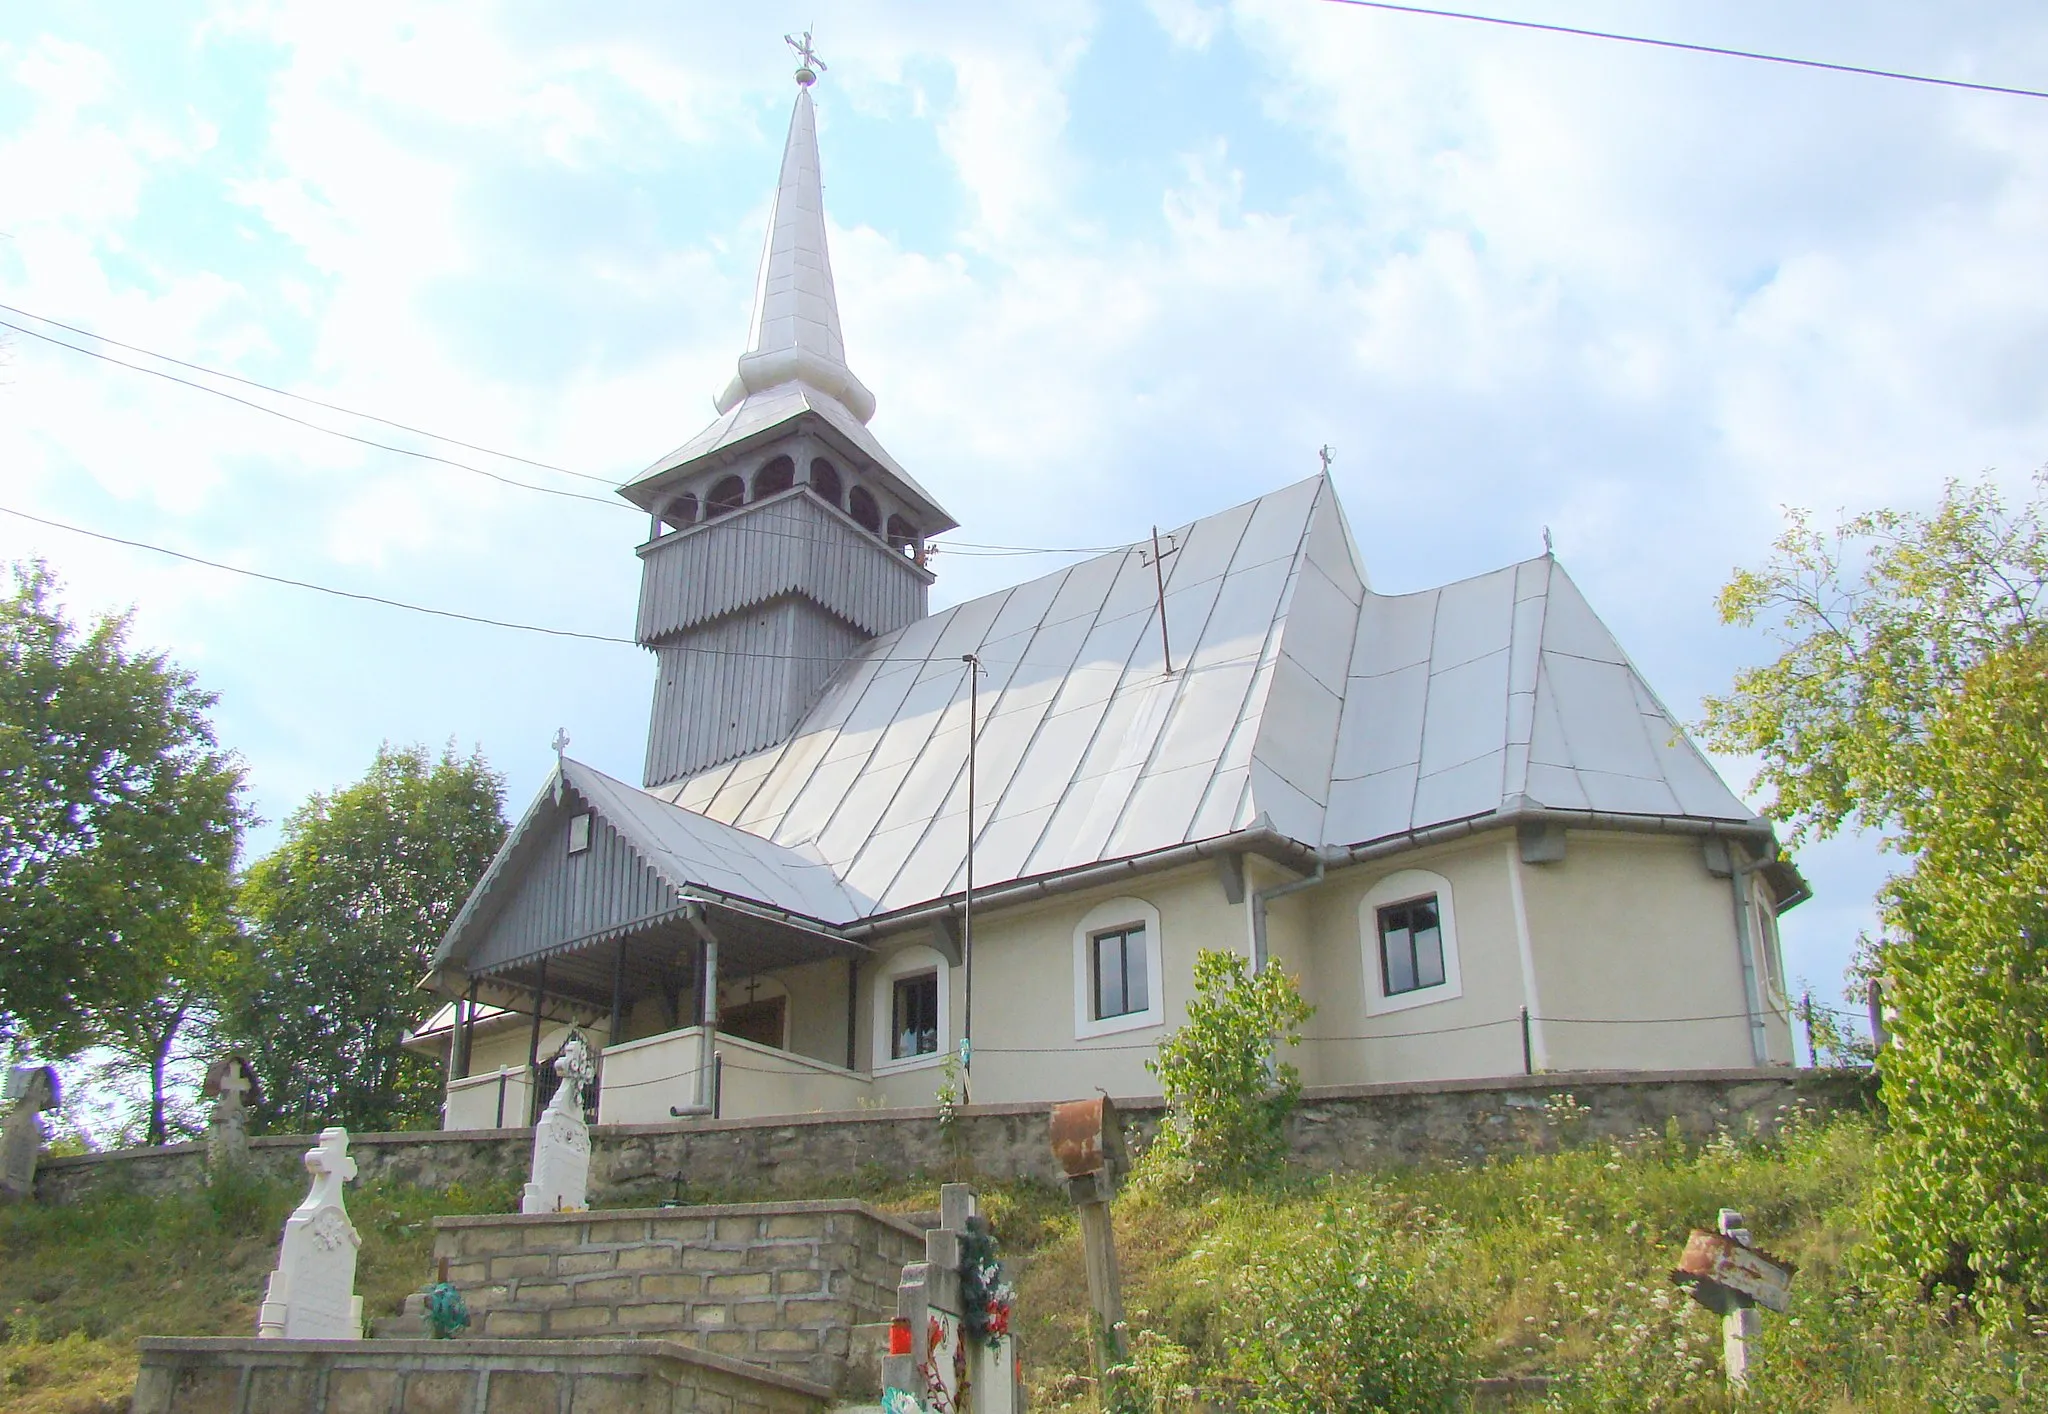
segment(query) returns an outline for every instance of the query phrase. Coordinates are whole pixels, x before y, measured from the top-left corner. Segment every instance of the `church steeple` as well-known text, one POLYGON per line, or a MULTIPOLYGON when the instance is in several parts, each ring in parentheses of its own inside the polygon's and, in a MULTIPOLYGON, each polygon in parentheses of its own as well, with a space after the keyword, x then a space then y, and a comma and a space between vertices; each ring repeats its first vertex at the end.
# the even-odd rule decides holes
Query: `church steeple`
POLYGON ((876 400, 847 365, 827 244, 815 118, 808 85, 802 85, 793 111, 761 265, 747 352, 740 357, 736 374, 716 401, 717 411, 726 413, 749 396, 797 379, 836 398, 864 424, 872 418, 876 400))
POLYGON ((659 661, 645 776, 650 788, 779 742, 793 730, 839 665, 866 641, 925 616, 932 574, 926 566, 925 541, 956 524, 867 430, 876 400, 847 365, 827 247, 815 114, 809 89, 816 76, 808 36, 758 279, 749 341, 709 427, 626 486, 621 494, 650 513, 637 636, 659 661))

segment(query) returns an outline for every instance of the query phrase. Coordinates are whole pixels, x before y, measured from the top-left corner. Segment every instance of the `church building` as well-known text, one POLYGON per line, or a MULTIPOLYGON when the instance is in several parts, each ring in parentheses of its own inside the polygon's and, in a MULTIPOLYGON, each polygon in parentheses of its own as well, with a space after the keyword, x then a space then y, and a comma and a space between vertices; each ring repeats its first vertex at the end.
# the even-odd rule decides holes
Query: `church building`
POLYGON ((1292 974, 1315 1011, 1292 1058, 1310 1087, 1599 1070, 1702 1070, 1791 1064, 1793 1029, 1775 919, 1808 895, 1765 822, 1732 793, 1636 670, 1557 559, 1547 555, 1419 593, 1376 593, 1327 473, 1282 486, 1146 541, 933 614, 927 545, 956 522, 868 430, 876 400, 848 366, 829 261, 809 67, 801 69, 746 349, 710 426, 621 489, 649 517, 636 634, 658 664, 641 783, 631 785, 566 756, 479 882, 440 947, 427 984, 446 1004, 409 1042, 447 1063, 446 1127, 529 1123, 571 1025, 601 1051, 596 1118, 631 1123, 926 1105, 962 1072, 975 1103, 1158 1093, 1144 1062, 1185 1016, 1197 951, 1220 948, 1292 974))

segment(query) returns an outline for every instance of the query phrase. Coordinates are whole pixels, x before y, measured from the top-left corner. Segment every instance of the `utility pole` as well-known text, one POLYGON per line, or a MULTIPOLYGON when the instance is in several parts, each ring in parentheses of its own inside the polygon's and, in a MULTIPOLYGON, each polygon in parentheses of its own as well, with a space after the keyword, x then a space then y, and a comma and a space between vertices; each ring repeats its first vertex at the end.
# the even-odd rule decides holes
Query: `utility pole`
POLYGON ((962 964, 964 975, 964 999, 960 1054, 964 1101, 971 1098, 973 991, 973 930, 974 857, 976 838, 976 779, 978 723, 978 681, 983 669, 977 656, 971 652, 960 655, 968 674, 970 714, 967 730, 967 790, 965 868, 962 923, 962 964))

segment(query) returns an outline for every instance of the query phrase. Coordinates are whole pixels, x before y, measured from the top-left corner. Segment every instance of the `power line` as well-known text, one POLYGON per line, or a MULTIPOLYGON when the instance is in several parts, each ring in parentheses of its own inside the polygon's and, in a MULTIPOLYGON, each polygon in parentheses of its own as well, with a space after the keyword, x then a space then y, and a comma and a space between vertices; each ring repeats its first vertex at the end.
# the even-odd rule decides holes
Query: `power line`
POLYGON ((311 405, 357 417, 469 450, 611 487, 616 484, 611 479, 567 468, 435 433, 377 415, 279 388, 236 374, 180 358, 117 339, 34 312, 0 303, 0 310, 35 320, 72 333, 181 367, 238 383, 311 405))
MULTIPOLYGON (((638 509, 609 497, 600 497, 527 482, 435 454, 389 444, 319 424, 209 386, 136 363, 132 363, 2 319, 0 326, 77 353, 217 396, 313 430, 377 449, 433 462, 486 477, 511 487, 628 510, 638 509)), ((314 398, 117 339, 31 311, 0 303, 0 309, 78 335, 181 367, 456 446, 612 487, 609 479, 449 437, 371 413, 314 398)), ((1111 553, 1129 546, 1023 546, 935 540, 932 547, 946 553, 967 557, 989 557, 1111 553)), ((818 537, 752 528, 756 532, 821 544, 818 537)))
MULTIPOLYGON (((147 551, 193 564, 270 583, 401 610, 487 626, 588 641, 639 647, 637 639, 486 617, 275 575, 222 562, 148 542, 112 535, 1 505, 0 514, 111 544, 147 551)), ((700 655, 785 661, 811 661, 844 662, 845 658, 756 652, 735 649, 684 647, 683 651, 700 655)))
POLYGON ((265 573, 221 562, 147 542, 125 538, 55 520, 1 505, 0 512, 29 522, 108 543, 143 550, 213 569, 272 583, 403 610, 489 626, 599 642, 638 646, 636 640, 575 630, 562 629, 491 618, 417 604, 265 573))
POLYGON ((1767 63, 1793 67, 2008 96, 2048 100, 2048 91, 1978 82, 1726 47, 1665 39, 1484 14, 1393 3, 1388 0, 1324 0, 1328 3, 1414 16, 1450 19, 1473 23, 1767 63))
MULTIPOLYGON (((476 624, 552 636, 637 647, 642 646, 637 639, 492 618, 272 574, 222 562, 150 542, 123 537, 1 505, 0 513, 53 529, 112 544, 153 553, 222 572, 332 596, 422 614, 476 624)), ((849 660, 845 656, 804 655, 678 645, 683 652, 702 656, 789 661, 842 663, 849 660)))
POLYGON ((141 364, 137 364, 1 319, 0 326, 93 358, 189 387, 319 432, 373 448, 466 471, 509 486, 526 489, 551 496, 603 505, 615 509, 634 510, 631 506, 619 500, 527 482, 432 453, 385 443, 317 423, 217 388, 141 364))

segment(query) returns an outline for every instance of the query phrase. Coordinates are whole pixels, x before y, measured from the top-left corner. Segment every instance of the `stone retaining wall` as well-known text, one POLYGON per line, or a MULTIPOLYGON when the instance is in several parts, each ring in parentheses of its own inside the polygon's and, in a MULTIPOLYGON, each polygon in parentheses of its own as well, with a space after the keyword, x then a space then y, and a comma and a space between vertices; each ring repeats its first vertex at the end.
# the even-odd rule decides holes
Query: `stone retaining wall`
MULTIPOLYGON (((443 1217, 436 1220, 435 1257, 449 1259, 448 1280, 462 1291, 477 1331, 484 1338, 660 1336, 832 1387, 847 1388, 850 1331, 857 1325, 886 1321, 893 1313, 903 1264, 924 1257, 924 1232, 899 1219, 854 1201, 793 1202, 557 1214, 443 1217)), ((420 1330, 417 1297, 391 1326, 420 1330)))
MULTIPOLYGON (((1540 1150, 1585 1139, 1664 1131, 1671 1122, 1695 1142, 1719 1132, 1767 1131, 1796 1103, 1821 1111, 1870 1108, 1875 1093, 1872 1072, 1776 1069, 1701 1072, 1581 1072, 1485 1080, 1312 1088, 1290 1126, 1296 1161, 1318 1172, 1451 1160, 1475 1163, 1495 1154, 1540 1150), (1577 1108, 1550 1105, 1551 1097, 1566 1093, 1577 1108)), ((686 1120, 660 1125, 594 1127, 591 1202, 606 1206, 648 1205, 671 1195, 677 1175, 696 1190, 814 1191, 873 1171, 1055 1180, 1044 1104, 966 1106, 945 1126, 933 1108, 807 1115, 736 1121, 686 1120)), ((525 1180, 531 1160, 531 1131, 521 1129, 352 1135, 350 1151, 364 1179, 385 1178, 435 1187, 525 1180)), ((45 1202, 66 1203, 109 1185, 157 1193, 193 1188, 203 1180, 204 1145, 186 1144, 44 1160, 37 1193, 45 1202)), ((307 1135, 252 1138, 251 1156, 261 1171, 297 1182, 307 1135)), ((1159 1100, 1117 1100, 1129 1132, 1139 1144, 1157 1127, 1159 1100)))
POLYGON ((823 1414, 830 1404, 830 1391, 792 1378, 659 1340, 526 1341, 516 1340, 447 1340, 307 1341, 270 1339, 145 1338, 138 1343, 141 1367, 132 1406, 133 1414, 562 1414, 823 1414))

